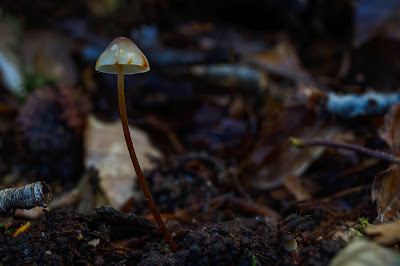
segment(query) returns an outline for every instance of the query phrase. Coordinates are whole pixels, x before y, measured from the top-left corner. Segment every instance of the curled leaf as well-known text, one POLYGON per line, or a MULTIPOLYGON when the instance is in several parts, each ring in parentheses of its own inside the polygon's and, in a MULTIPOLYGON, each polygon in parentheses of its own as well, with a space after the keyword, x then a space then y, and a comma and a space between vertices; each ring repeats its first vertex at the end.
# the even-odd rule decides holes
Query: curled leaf
MULTIPOLYGON (((400 167, 397 165, 390 165, 388 169, 380 173, 376 174, 371 192, 373 201, 377 203, 377 207, 378 215, 377 220, 381 222, 400 218, 400 167)), ((395 155, 399 155, 400 121, 400 104, 396 104, 391 107, 390 111, 385 118, 385 124, 380 133, 382 139, 384 139, 395 155)))

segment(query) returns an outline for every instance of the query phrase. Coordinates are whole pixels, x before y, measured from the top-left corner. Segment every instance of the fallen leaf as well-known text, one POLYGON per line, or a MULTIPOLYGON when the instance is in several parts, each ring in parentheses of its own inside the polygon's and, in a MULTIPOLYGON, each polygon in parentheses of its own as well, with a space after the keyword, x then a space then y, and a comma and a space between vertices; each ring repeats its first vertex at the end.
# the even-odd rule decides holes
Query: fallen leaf
POLYGON ((281 185, 285 178, 288 176, 298 177, 305 172, 313 161, 320 157, 324 149, 323 147, 319 147, 308 149, 298 149, 290 144, 289 137, 294 136, 301 136, 307 138, 312 138, 317 137, 329 139, 340 131, 340 127, 330 124, 325 121, 317 118, 315 113, 302 107, 287 107, 279 111, 278 115, 274 118, 265 118, 260 140, 255 145, 247 160, 243 161, 242 172, 253 177, 247 181, 250 185, 259 189, 269 189, 281 185))
POLYGON ((360 229, 358 228, 353 228, 358 225, 354 225, 354 223, 348 221, 346 222, 345 222, 339 227, 332 231, 332 240, 339 242, 342 242, 348 244, 357 236, 357 231, 355 231, 360 229))
POLYGON ((400 168, 395 165, 391 165, 388 169, 375 175, 373 186, 371 192, 372 197, 372 201, 377 203, 377 209, 378 215, 376 219, 380 222, 388 221, 400 218, 400 197, 400 168))
MULTIPOLYGON (((400 167, 397 165, 390 165, 388 169, 380 173, 376 174, 371 192, 372 200, 377 203, 378 221, 383 222, 400 218, 400 167)), ((399 147, 400 129, 399 125, 400 121, 400 104, 393 104, 390 111, 385 118, 385 124, 380 133, 381 138, 392 148, 393 154, 399 156, 399 147)))
POLYGON ((400 256, 399 252, 391 248, 384 247, 380 245, 373 241, 371 241, 364 237, 356 237, 352 242, 339 252, 335 256, 329 264, 331 266, 343 266, 366 265, 383 265, 392 266, 399 265, 400 261, 400 256))
POLYGON ((394 222, 382 224, 375 226, 370 226, 365 229, 365 234, 371 237, 377 242, 384 245, 394 245, 400 242, 400 221, 396 221, 394 222))
POLYGON ((288 191, 292 194, 297 201, 304 201, 309 200, 311 199, 313 194, 321 189, 316 183, 309 179, 295 177, 295 176, 288 175, 285 179, 283 183, 283 184, 288 191))
POLYGON ((304 68, 297 54, 296 50, 291 43, 285 41, 280 43, 274 48, 265 52, 257 53, 253 55, 248 59, 249 63, 256 65, 263 68, 272 73, 280 75, 290 79, 301 80, 310 80, 310 76, 304 68))
POLYGON ((383 127, 380 131, 379 133, 380 137, 384 140, 396 155, 400 155, 400 140, 396 137, 400 136, 400 128, 398 125, 398 121, 400 121, 400 104, 393 104, 390 110, 385 117, 385 123, 383 127))
MULTIPOLYGON (((113 208, 119 209, 124 205, 126 201, 135 196, 134 191, 136 176, 126 145, 123 133, 121 122, 117 121, 109 123, 100 121, 93 116, 89 116, 85 131, 84 143, 85 155, 84 163, 86 168, 93 167, 99 170, 100 185, 113 208)), ((131 136, 135 149, 138 160, 143 172, 154 170, 155 165, 150 158, 162 158, 161 152, 151 144, 149 138, 145 132, 138 128, 130 127, 131 136)))

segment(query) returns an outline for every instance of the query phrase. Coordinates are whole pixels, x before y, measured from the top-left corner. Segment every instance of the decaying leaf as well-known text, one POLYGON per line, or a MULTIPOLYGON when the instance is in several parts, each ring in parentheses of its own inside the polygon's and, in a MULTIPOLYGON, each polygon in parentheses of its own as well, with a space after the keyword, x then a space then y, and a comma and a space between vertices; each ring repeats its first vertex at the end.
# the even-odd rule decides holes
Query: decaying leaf
POLYGON ((386 115, 385 120, 385 124, 383 128, 382 128, 380 132, 380 136, 388 145, 392 150, 394 154, 399 155, 400 155, 400 139, 396 137, 400 136, 400 125, 399 127, 398 123, 400 120, 400 104, 394 104, 391 108, 389 113, 386 115))
POLYGON ((272 73, 280 75, 290 79, 301 80, 310 80, 309 75, 302 65, 294 47, 288 42, 282 42, 273 49, 265 52, 254 54, 249 60, 250 63, 254 64, 263 68, 272 73))
POLYGON ((277 186, 281 184, 287 176, 292 176, 299 177, 308 167, 308 166, 322 154, 324 148, 320 147, 309 149, 298 149, 292 146, 288 140, 288 138, 295 135, 310 138, 317 137, 329 139, 340 131, 340 127, 326 123, 315 116, 315 113, 302 107, 287 107, 281 111, 277 118, 265 121, 263 128, 262 136, 255 146, 248 159, 244 162, 243 167, 252 177, 249 181, 252 186, 262 189, 269 189, 277 186))
MULTIPOLYGON (((121 122, 119 121, 108 123, 100 121, 93 116, 90 116, 86 126, 84 142, 85 156, 84 163, 87 168, 94 167, 99 170, 100 186, 104 191, 111 205, 116 209, 120 209, 125 202, 134 196, 134 190, 136 175, 130 159, 123 134, 121 122)), ((144 172, 152 170, 155 167, 150 158, 159 158, 162 156, 160 151, 153 146, 145 132, 137 128, 130 127, 131 135, 137 156, 141 167, 144 172)))
POLYGON ((335 256, 329 264, 331 266, 343 266, 366 265, 385 265, 390 266, 399 265, 400 261, 400 256, 399 252, 391 248, 384 247, 380 245, 375 242, 363 237, 358 237, 353 240, 350 244, 343 249, 337 254, 335 256))
POLYGON ((288 175, 284 180, 283 184, 288 191, 292 194, 297 201, 302 201, 309 200, 312 198, 312 194, 319 190, 320 188, 318 185, 311 180, 306 179, 302 178, 298 178, 294 176, 288 175))
MULTIPOLYGON (((372 200, 376 202, 378 214, 377 220, 381 222, 400 218, 400 167, 397 165, 391 165, 388 169, 376 175, 374 181, 371 193, 372 193, 372 200)), ((385 124, 380 133, 381 138, 385 140, 387 144, 391 147, 394 154, 399 156, 400 125, 399 127, 400 119, 400 104, 394 104, 390 111, 386 116, 385 124)))
POLYGON ((390 221, 391 220, 400 218, 400 179, 400 168, 395 165, 391 165, 388 169, 380 173, 376 174, 371 192, 372 196, 372 200, 377 203, 377 207, 378 215, 377 220, 380 222, 390 221))
POLYGON ((392 245, 397 244, 400 240, 400 221, 396 221, 394 222, 382 224, 375 226, 370 226, 365 229, 365 234, 371 237, 377 242, 384 245, 392 245))

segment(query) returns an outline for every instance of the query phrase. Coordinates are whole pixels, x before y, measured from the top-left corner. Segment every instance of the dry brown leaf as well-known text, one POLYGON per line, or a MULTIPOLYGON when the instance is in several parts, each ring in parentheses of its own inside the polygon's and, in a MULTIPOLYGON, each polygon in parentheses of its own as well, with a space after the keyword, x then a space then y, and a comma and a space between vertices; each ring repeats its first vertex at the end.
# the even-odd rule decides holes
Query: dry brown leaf
MULTIPOLYGON (((112 206, 117 209, 121 208, 127 200, 134 196, 134 187, 136 184, 136 174, 132 165, 123 134, 121 122, 119 120, 114 122, 108 123, 97 120, 94 116, 90 116, 88 120, 85 132, 84 146, 85 150, 85 166, 88 168, 92 166, 99 170, 100 185, 112 206)), ((152 170, 155 166, 150 158, 162 158, 161 152, 153 146, 145 132, 135 127, 130 127, 131 136, 139 162, 143 172, 152 170)))
POLYGON ((261 189, 269 189, 277 186, 281 184, 287 176, 292 176, 297 177, 304 173, 311 163, 321 155, 324 149, 323 147, 318 147, 307 149, 299 149, 291 145, 288 139, 292 136, 297 136, 307 138, 312 138, 317 137, 325 139, 329 139, 340 131, 340 127, 326 123, 326 121, 317 118, 315 113, 302 107, 287 107, 280 111, 278 117, 274 119, 265 119, 263 127, 262 137, 256 144, 248 159, 243 163, 242 172, 248 173, 252 178, 248 180, 251 186, 261 189))
POLYGON ((313 193, 320 190, 320 187, 310 179, 300 178, 293 176, 290 175, 285 178, 283 184, 288 191, 292 194, 297 201, 303 201, 310 200, 312 197, 313 193))
POLYGON ((400 221, 396 221, 390 223, 382 224, 375 226, 370 226, 365 229, 365 234, 371 237, 377 242, 384 245, 392 245, 397 244, 400 240, 400 221))
POLYGON ((398 123, 400 120, 400 104, 395 104, 393 105, 392 105, 390 110, 386 116, 385 117, 385 124, 383 128, 381 129, 380 133, 380 137, 384 140, 392 150, 394 154, 399 155, 400 155, 400 149, 399 145, 400 143, 400 139, 396 137, 400 136, 400 127, 398 123))
MULTIPOLYGON (((400 167, 397 165, 392 165, 386 170, 377 174, 376 174, 371 192, 373 201, 377 202, 377 207, 378 215, 377 219, 381 222, 388 221, 400 218, 400 167)), ((385 140, 387 144, 391 147, 394 154, 399 155, 400 125, 400 104, 396 104, 391 107, 390 111, 386 116, 385 124, 380 133, 381 138, 385 140)))
POLYGON ((399 166, 395 165, 391 165, 388 169, 380 173, 376 174, 371 192, 372 196, 372 200, 377 203, 377 209, 378 215, 377 219, 379 222, 383 222, 392 220, 400 218, 400 179, 400 170, 399 166))
POLYGON ((255 54, 249 59, 249 62, 256 65, 261 67, 272 73, 284 76, 291 79, 308 80, 310 79, 309 75, 303 66, 300 60, 294 47, 288 42, 280 42, 274 49, 266 51, 261 53, 255 54))

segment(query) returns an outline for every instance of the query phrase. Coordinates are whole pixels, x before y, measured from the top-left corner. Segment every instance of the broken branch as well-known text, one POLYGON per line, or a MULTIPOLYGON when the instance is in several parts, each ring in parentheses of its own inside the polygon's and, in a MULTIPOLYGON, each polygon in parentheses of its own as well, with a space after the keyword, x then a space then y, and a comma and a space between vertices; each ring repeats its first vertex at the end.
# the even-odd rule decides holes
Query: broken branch
POLYGON ((19 188, 11 188, 5 189, 0 191, 0 212, 8 212, 13 213, 17 209, 31 209, 37 206, 42 206, 51 199, 52 195, 51 190, 47 183, 43 182, 36 182, 24 186, 19 188))

